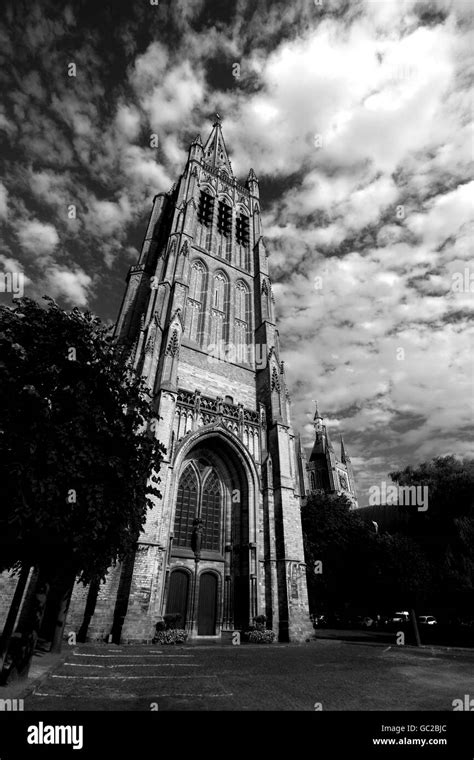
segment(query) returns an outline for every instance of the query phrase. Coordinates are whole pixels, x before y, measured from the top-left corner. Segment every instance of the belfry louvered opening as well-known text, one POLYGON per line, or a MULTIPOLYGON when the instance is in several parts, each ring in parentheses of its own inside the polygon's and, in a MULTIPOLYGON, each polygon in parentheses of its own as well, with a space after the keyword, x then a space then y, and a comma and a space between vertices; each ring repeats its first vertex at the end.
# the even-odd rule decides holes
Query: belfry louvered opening
POLYGON ((212 224, 214 209, 214 197, 204 191, 201 191, 198 210, 198 219, 200 223, 209 228, 212 224))
POLYGON ((236 239, 237 243, 247 248, 249 245, 249 220, 247 216, 241 214, 237 217, 236 224, 236 239))
POLYGON ((232 229, 232 213, 231 208, 228 204, 223 201, 219 201, 218 208, 218 215, 217 226, 218 232, 226 237, 230 237, 232 229))

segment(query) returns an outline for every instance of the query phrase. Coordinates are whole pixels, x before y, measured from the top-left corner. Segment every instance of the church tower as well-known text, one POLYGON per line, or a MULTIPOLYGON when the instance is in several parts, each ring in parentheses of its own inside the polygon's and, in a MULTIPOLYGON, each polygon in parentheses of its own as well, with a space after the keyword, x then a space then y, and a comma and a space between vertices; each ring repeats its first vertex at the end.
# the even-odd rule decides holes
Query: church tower
POLYGON ((328 493, 345 495, 350 501, 352 508, 358 508, 354 477, 350 458, 346 451, 342 437, 340 443, 340 457, 337 458, 326 427, 324 423, 317 402, 313 422, 315 439, 308 463, 304 460, 304 455, 300 455, 300 479, 304 485, 301 490, 307 493, 318 490, 322 490, 328 493))
POLYGON ((222 132, 219 115, 204 146, 199 136, 191 143, 184 171, 170 191, 155 197, 138 263, 129 270, 125 294, 116 327, 116 336, 130 346, 130 363, 146 382, 153 396, 157 422, 153 431, 167 451, 159 473, 161 497, 150 511, 133 562, 110 571, 105 587, 101 587, 88 635, 107 635, 114 625, 122 641, 150 639, 156 622, 167 613, 179 613, 190 637, 221 636, 223 631, 246 630, 255 616, 262 613, 281 640, 303 640, 313 631, 309 620, 300 508, 299 479, 289 400, 274 313, 274 303, 261 222, 258 178, 251 168, 244 185, 234 176, 222 132))

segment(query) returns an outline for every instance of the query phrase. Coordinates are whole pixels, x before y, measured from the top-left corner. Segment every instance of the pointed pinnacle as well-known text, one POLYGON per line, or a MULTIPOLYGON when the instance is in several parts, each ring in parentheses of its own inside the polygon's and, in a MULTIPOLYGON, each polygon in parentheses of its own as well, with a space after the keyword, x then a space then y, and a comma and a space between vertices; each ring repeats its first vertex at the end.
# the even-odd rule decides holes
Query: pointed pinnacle
POLYGON ((315 405, 315 411, 313 419, 313 421, 320 419, 322 420, 323 418, 319 411, 318 405, 318 401, 317 400, 313 400, 313 402, 315 405))
POLYGON ((347 461, 350 461, 350 457, 346 453, 343 438, 341 434, 340 438, 341 442, 341 462, 343 463, 347 463, 347 461))

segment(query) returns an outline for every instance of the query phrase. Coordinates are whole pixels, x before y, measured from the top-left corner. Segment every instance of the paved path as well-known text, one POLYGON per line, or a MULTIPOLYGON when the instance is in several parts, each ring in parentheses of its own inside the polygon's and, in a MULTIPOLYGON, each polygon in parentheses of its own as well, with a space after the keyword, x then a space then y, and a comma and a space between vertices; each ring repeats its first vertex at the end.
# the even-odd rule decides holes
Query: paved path
POLYGON ((319 640, 304 645, 180 646, 173 647, 143 646, 82 645, 70 649, 63 663, 24 693, 25 711, 50 710, 122 710, 129 711, 158 710, 224 710, 241 711, 270 710, 311 711, 320 703, 323 710, 452 710, 452 701, 474 693, 474 652, 445 652, 337 641, 319 640))

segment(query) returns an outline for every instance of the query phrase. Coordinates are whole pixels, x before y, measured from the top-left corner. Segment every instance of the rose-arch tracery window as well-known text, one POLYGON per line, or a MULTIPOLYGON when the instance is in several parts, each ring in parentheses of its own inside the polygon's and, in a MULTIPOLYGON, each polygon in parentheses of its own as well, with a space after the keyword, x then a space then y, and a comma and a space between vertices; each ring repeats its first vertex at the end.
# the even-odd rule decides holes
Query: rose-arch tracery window
POLYGON ((215 469, 207 466, 199 471, 188 463, 181 476, 179 481, 174 524, 174 544, 183 547, 192 547, 193 521, 199 517, 202 521, 202 541, 201 548, 218 552, 221 548, 221 535, 223 500, 223 489, 220 477, 215 469))

